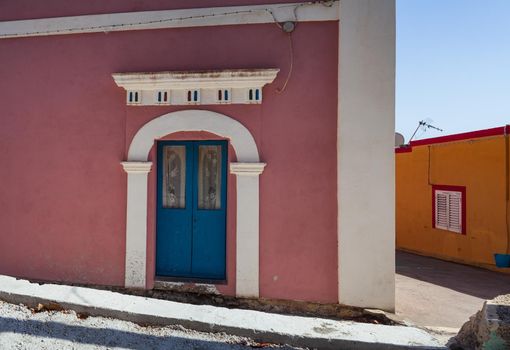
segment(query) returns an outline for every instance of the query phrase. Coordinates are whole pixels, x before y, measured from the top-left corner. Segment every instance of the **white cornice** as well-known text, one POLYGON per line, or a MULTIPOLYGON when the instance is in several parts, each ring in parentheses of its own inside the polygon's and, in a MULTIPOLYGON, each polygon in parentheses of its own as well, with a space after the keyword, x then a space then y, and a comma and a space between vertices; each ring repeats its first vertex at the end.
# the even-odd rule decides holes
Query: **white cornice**
POLYGON ((5 38, 55 35, 136 30, 189 27, 232 25, 281 22, 290 21, 300 22, 313 21, 334 21, 339 19, 339 1, 317 1, 277 4, 202 8, 105 14, 9 21, 0 22, 0 39, 5 38))
POLYGON ((138 73, 116 73, 112 75, 117 85, 127 90, 162 90, 185 89, 205 89, 228 88, 260 88, 274 80, 280 69, 272 68, 270 69, 241 69, 198 71, 178 71, 138 73))
POLYGON ((132 162, 126 161, 121 163, 126 173, 136 173, 145 174, 149 172, 150 172, 152 166, 152 162, 132 162))
POLYGON ((136 106, 159 105, 200 105, 223 104, 262 104, 262 90, 263 86, 272 82, 280 70, 274 67, 269 69, 242 69, 195 71, 177 71, 138 73, 118 73, 112 74, 116 84, 126 90, 126 104, 136 106))
POLYGON ((230 171, 232 174, 244 176, 256 176, 261 175, 264 170, 266 163, 230 163, 230 171))

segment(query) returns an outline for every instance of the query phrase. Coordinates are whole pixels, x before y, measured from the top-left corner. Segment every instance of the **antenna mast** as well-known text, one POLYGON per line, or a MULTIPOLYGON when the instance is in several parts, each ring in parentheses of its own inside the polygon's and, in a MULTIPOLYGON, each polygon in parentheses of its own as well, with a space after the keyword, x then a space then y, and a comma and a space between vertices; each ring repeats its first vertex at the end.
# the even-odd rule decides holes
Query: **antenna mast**
POLYGON ((422 127, 423 128, 428 128, 437 130, 441 132, 445 131, 444 130, 434 126, 427 122, 423 120, 422 120, 420 121, 419 122, 418 127, 417 127, 409 140, 409 144, 410 143, 416 134, 418 130, 422 127))

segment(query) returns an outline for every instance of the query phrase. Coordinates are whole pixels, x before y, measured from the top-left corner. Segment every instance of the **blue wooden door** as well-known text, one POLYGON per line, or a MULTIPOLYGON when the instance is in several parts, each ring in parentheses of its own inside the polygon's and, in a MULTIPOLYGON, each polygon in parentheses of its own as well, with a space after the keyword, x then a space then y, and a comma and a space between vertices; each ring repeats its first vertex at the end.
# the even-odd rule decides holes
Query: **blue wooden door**
POLYGON ((157 184, 157 228, 156 251, 156 275, 161 276, 200 279, 225 280, 226 254, 226 209, 227 145, 226 141, 160 141, 157 146, 158 179, 157 184))

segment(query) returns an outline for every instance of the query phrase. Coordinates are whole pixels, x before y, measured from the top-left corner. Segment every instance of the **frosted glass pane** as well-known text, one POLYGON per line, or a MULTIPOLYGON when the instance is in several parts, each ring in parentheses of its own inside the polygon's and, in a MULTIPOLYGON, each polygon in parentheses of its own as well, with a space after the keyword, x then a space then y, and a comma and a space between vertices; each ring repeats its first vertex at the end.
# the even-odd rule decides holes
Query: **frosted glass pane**
POLYGON ((162 188, 163 208, 185 208, 185 190, 186 168, 186 150, 185 146, 165 146, 163 149, 163 184, 162 188))
POLYGON ((199 146, 198 186, 198 209, 221 209, 221 203, 221 146, 213 145, 215 146, 199 146))

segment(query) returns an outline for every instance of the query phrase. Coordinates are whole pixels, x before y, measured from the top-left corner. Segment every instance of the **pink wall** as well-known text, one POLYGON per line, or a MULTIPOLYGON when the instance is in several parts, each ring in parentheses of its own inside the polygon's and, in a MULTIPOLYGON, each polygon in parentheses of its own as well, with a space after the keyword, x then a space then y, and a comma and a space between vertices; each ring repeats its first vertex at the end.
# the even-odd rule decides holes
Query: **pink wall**
MULTIPOLYGON (((121 285, 124 279, 126 184, 126 176, 119 163, 124 160, 132 137, 143 124, 161 115, 184 107, 126 107, 124 91, 115 85, 110 74, 114 72, 235 68, 258 68, 279 67, 281 71, 276 81, 264 89, 264 103, 259 105, 198 106, 234 117, 249 129, 257 142, 262 160, 268 164, 260 179, 260 291, 262 297, 337 302, 336 174, 337 52, 338 34, 336 22, 300 23, 292 36, 294 47, 294 71, 286 91, 280 95, 274 91, 283 84, 289 68, 288 38, 274 24, 88 34, 0 40, 0 98, 2 125, 0 129, 0 178, 2 182, 0 197, 0 273, 39 279, 100 284, 121 285)), ((226 295, 235 293, 235 216, 231 205, 235 199, 234 179, 229 179, 228 264, 229 284, 220 288, 226 295)), ((149 206, 149 277, 154 271, 154 207, 149 206)), ((123 3, 144 4, 139 1, 113 2, 122 11, 134 10, 123 3)), ((154 198, 155 178, 153 172, 149 179, 149 195, 154 198)), ((44 8, 34 9, 34 17, 49 15, 44 8)), ((0 12, 7 6, 24 6, 25 0, 10 5, 0 4, 0 12)), ((91 1, 89 10, 95 14, 99 2, 91 1)), ((48 7, 55 10, 60 1, 52 1, 48 7)), ((191 135, 172 135, 168 137, 187 137, 191 135)))

